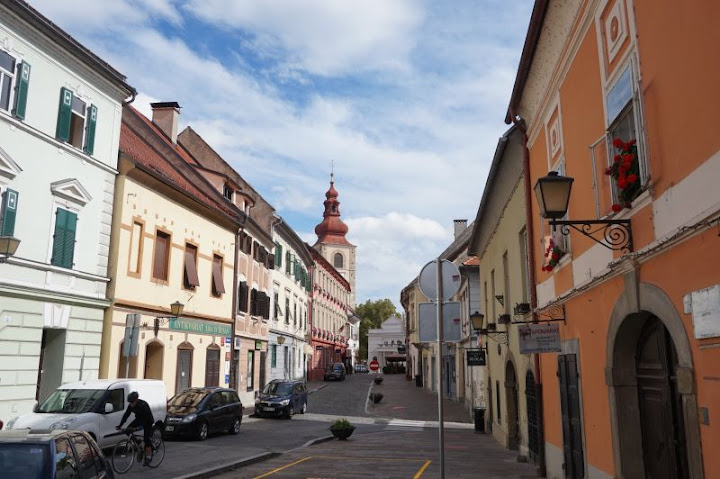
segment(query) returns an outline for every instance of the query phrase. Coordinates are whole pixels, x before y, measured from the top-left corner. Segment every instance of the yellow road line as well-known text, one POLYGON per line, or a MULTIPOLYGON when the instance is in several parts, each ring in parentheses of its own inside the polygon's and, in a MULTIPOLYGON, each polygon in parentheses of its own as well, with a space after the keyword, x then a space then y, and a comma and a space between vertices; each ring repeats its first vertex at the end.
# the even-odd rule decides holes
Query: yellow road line
MULTIPOLYGON (((426 461, 426 459, 422 458, 399 458, 377 457, 368 456, 358 457, 352 456, 350 457, 346 456, 342 458, 347 461, 355 460, 360 461, 374 460, 381 461, 409 462, 426 461)), ((326 459, 337 459, 337 456, 327 455, 317 455, 313 458, 326 459)))
POLYGON ((413 478, 414 479, 419 479, 422 475, 426 468, 430 465, 431 461, 428 460, 416 474, 413 478))
POLYGON ((268 476, 292 466, 296 465, 305 461, 313 458, 313 456, 308 456, 310 457, 307 457, 292 463, 273 470, 259 476, 257 476, 253 479, 260 479, 268 476))

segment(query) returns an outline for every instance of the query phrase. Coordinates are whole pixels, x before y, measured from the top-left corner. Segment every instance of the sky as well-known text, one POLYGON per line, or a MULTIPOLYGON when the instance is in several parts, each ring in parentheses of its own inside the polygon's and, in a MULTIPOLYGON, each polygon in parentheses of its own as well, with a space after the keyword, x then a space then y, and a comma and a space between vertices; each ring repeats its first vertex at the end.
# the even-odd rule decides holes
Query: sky
POLYGON ((332 168, 343 221, 350 227, 346 238, 356 246, 356 302, 389 298, 400 309, 400 292, 453 241, 454 219, 474 220, 497 142, 508 126, 504 121, 533 4, 531 0, 69 0, 29 0, 31 5, 127 77, 127 82, 139 92, 133 106, 151 118, 150 102, 175 100, 181 105, 180 131, 190 125, 269 202, 306 243, 314 244, 332 168))

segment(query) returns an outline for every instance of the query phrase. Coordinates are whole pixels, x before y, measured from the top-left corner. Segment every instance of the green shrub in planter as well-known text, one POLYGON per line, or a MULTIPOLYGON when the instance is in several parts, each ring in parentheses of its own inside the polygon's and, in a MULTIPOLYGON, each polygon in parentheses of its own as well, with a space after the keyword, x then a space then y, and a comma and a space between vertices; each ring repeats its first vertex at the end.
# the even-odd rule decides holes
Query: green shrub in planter
POLYGON ((334 437, 336 437, 341 440, 345 440, 352 435, 355 428, 346 418, 341 418, 336 420, 331 424, 330 429, 334 437))

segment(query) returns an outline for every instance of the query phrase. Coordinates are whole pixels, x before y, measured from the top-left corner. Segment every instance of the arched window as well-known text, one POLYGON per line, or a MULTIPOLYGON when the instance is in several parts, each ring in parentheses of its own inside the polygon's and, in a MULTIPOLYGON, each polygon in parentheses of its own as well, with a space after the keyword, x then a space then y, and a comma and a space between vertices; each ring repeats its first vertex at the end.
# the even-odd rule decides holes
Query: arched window
POLYGON ((337 252, 334 256, 334 267, 337 268, 343 268, 344 259, 342 254, 337 252))

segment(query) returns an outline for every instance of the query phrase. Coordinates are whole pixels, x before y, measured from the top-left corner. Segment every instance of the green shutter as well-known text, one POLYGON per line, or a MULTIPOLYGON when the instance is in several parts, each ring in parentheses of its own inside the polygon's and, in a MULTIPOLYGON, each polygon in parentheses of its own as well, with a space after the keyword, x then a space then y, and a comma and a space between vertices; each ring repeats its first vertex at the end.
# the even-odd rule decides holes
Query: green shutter
POLYGON ((13 236, 14 234, 15 221, 17 212, 18 192, 8 189, 2 194, 2 205, 0 211, 0 236, 13 236))
POLYGON ((57 139, 64 141, 69 141, 70 137, 70 131, 72 112, 72 108, 73 92, 63 86, 61 89, 56 135, 57 139))
POLYGON ((87 108, 87 128, 85 148, 84 149, 87 154, 93 155, 94 151, 94 145, 95 135, 97 116, 97 106, 92 105, 87 108))
POLYGON ((51 264, 66 268, 72 268, 74 252, 77 215, 72 212, 59 208, 56 210, 56 220, 54 237, 53 242, 53 250, 51 264))
POLYGON ((276 243, 275 262, 276 266, 279 268, 282 264, 282 245, 276 243))
POLYGON ((23 61, 18 66, 18 74, 16 84, 15 106, 13 110, 14 116, 20 119, 25 119, 29 82, 31 67, 27 62, 23 61))
POLYGON ((291 271, 291 254, 289 250, 287 253, 286 251, 286 273, 288 273, 288 275, 291 271))

